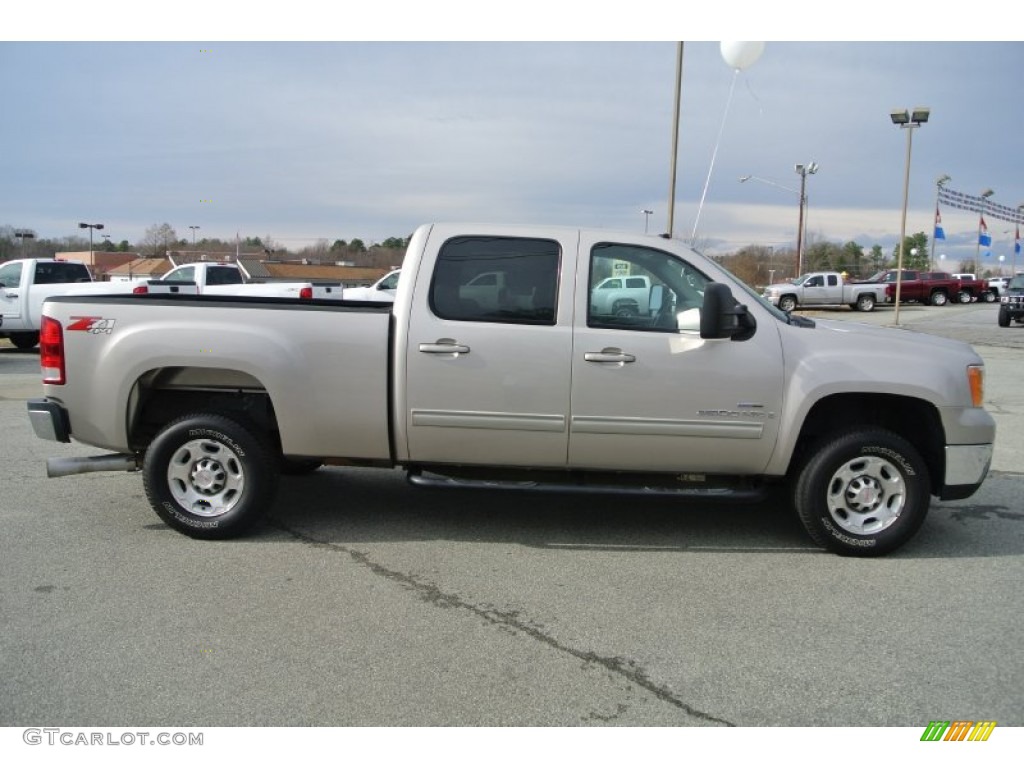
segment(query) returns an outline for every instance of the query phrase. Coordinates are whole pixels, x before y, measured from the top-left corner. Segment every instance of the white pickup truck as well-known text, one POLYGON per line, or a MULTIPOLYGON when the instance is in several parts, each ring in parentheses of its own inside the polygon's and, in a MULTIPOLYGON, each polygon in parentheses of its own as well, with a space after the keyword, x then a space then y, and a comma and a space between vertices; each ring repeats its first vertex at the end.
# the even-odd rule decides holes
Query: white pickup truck
POLYGON ((370 286, 349 288, 345 289, 343 298, 347 301, 376 301, 393 302, 397 291, 401 270, 392 270, 370 286))
POLYGON ((7 336, 18 349, 31 349, 38 344, 41 310, 44 301, 52 296, 122 293, 196 293, 195 287, 167 285, 157 281, 142 281, 135 283, 94 282, 86 265, 80 262, 49 259, 20 259, 0 263, 0 338, 7 336))
POLYGON ((178 266, 163 275, 160 280, 166 282, 196 283, 198 294, 215 295, 242 295, 289 298, 343 300, 343 290, 340 284, 323 285, 310 282, 248 282, 236 263, 204 262, 191 263, 178 266))
POLYGON ((886 295, 886 285, 879 283, 859 283, 846 281, 840 272, 814 272, 800 276, 789 282, 770 285, 764 289, 763 296, 783 311, 790 312, 800 306, 834 306, 847 305, 852 309, 860 311, 872 311, 876 305, 884 303, 886 295))
POLYGON ((40 346, 44 396, 28 402, 30 422, 39 438, 97 446, 113 454, 49 459, 50 476, 140 468, 149 504, 168 525, 195 538, 225 538, 245 532, 272 507, 279 472, 333 464, 405 468, 415 484, 568 491, 605 491, 703 500, 761 500, 772 487, 786 488, 809 535, 821 546, 846 555, 879 555, 905 544, 924 522, 931 498, 958 499, 972 495, 987 476, 996 424, 983 405, 984 363, 968 344, 924 334, 787 315, 760 298, 720 266, 679 241, 633 234, 563 228, 435 224, 418 228, 410 241, 393 305, 208 296, 59 298, 47 302, 40 346), (621 264, 651 280, 646 313, 628 316, 594 310, 596 284, 621 264), (460 291, 479 275, 498 270, 516 300, 486 307, 460 291))

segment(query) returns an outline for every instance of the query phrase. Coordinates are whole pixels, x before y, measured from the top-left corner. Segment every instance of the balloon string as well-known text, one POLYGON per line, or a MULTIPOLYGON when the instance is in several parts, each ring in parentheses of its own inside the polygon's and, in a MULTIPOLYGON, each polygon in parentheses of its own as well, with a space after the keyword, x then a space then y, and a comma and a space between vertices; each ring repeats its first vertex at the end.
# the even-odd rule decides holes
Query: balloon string
POLYGON ((724 130, 732 99, 737 77, 740 71, 739 69, 734 69, 734 74, 731 83, 728 98, 719 132, 713 152, 709 169, 702 193, 690 240, 692 245, 695 241, 700 217, 706 197, 710 181, 724 130))

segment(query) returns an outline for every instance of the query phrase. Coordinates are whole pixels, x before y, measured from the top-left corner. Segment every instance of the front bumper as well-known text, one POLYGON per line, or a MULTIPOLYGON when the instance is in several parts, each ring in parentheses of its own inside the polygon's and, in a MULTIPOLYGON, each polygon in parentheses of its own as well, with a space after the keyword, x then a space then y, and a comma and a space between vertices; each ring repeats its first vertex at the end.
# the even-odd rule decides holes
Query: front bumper
POLYGON ((993 455, 993 444, 984 444, 980 445, 965 445, 945 446, 945 461, 946 469, 944 483, 939 495, 940 500, 952 500, 968 498, 978 490, 988 473, 993 455))
POLYGON ((71 441, 70 434, 70 424, 67 412, 61 404, 45 398, 40 399, 30 399, 27 404, 30 422, 37 437, 43 439, 67 443, 71 441))

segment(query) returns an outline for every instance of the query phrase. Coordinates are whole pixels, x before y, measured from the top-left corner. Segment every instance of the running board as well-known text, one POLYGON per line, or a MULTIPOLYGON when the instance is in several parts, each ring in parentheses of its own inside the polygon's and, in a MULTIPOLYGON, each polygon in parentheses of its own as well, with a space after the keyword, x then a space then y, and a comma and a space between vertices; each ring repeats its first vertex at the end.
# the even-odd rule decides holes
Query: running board
POLYGON ((542 478, 530 477, 525 472, 518 477, 500 478, 496 477, 460 475, 435 469, 410 468, 407 473, 408 482, 417 487, 489 490, 512 490, 551 493, 584 493, 674 497, 735 502, 754 502, 762 500, 769 494, 765 484, 737 478, 735 485, 720 482, 726 478, 709 478, 720 483, 688 479, 683 480, 674 475, 655 477, 650 475, 624 476, 617 482, 607 482, 607 475, 588 475, 584 473, 565 473, 565 477, 558 477, 559 473, 541 473, 548 476, 542 478))

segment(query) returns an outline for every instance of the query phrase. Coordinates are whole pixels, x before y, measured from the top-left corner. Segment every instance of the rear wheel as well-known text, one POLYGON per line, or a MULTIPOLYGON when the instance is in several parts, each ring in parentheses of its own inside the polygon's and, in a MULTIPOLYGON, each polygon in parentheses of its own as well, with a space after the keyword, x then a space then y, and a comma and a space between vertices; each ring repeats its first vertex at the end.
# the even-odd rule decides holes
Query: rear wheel
POLYGON ((860 311, 867 312, 873 311, 875 307, 875 298, 873 294, 865 293, 858 296, 856 304, 856 309, 860 311))
POLYGON ((797 475, 794 496, 797 512, 807 532, 816 543, 836 553, 857 556, 878 556, 899 548, 913 536, 924 521, 930 502, 928 469, 916 449, 900 436, 882 429, 866 429, 821 440, 797 475))
POLYGON ((959 302, 965 304, 971 303, 972 299, 972 296, 970 292, 966 290, 959 291, 958 298, 959 302))
POLYGON ((198 413, 185 416, 167 425, 157 436, 148 448, 143 466, 143 476, 146 495, 155 512, 170 526, 191 537, 205 539, 226 539, 241 534, 261 518, 272 503, 278 477, 278 462, 255 432, 223 415, 198 413))
POLYGON ((934 306, 942 306, 947 304, 948 298, 946 293, 942 291, 934 291, 929 298, 929 303, 934 306))
POLYGON ((15 347, 20 350, 28 350, 37 346, 39 342, 39 332, 12 332, 10 335, 10 340, 15 347))
POLYGON ((991 303, 996 300, 996 296, 994 292, 990 290, 991 291, 986 291, 983 295, 984 301, 987 303, 991 303))

